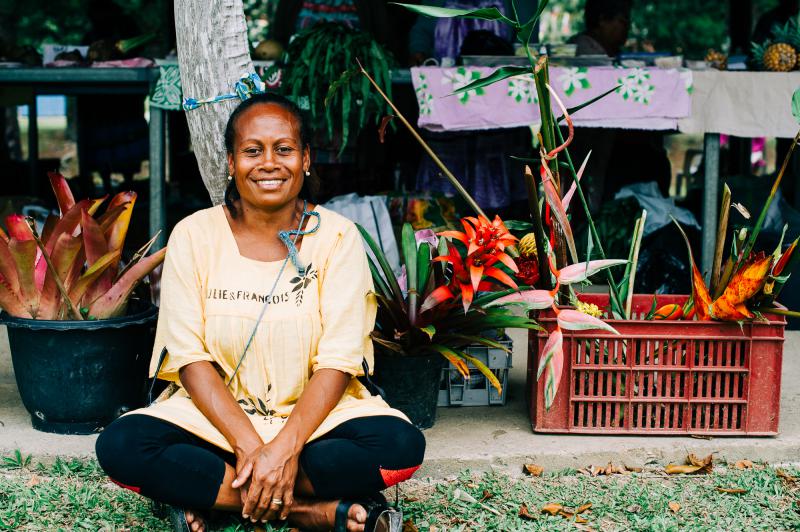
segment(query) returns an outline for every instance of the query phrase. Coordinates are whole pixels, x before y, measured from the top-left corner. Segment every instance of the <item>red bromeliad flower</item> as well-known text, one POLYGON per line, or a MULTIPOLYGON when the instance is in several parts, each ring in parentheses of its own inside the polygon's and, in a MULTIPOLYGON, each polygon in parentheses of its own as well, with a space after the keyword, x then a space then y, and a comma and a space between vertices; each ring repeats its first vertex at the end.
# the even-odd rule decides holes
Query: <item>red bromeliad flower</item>
POLYGON ((439 235, 461 241, 468 249, 465 259, 454 245, 448 244, 449 255, 436 257, 434 261, 447 262, 453 265, 453 276, 448 286, 437 289, 442 301, 454 297, 457 291, 461 292, 465 312, 467 312, 476 292, 491 289, 492 285, 485 277, 491 278, 506 286, 517 289, 517 285, 511 277, 495 265, 499 262, 515 273, 519 271, 514 261, 505 251, 506 247, 515 244, 518 239, 510 233, 498 216, 491 222, 483 216, 477 217, 465 217, 461 221, 466 232, 452 231, 443 231, 439 235))

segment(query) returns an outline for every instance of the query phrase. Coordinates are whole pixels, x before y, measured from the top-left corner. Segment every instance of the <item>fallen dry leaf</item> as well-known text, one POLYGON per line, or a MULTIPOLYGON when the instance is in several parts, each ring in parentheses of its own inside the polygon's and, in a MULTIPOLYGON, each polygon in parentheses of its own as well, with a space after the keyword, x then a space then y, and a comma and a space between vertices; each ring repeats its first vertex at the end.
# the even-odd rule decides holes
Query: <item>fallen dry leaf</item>
POLYGON ((526 505, 522 504, 519 509, 518 516, 519 517, 526 520, 534 520, 537 518, 536 517, 530 514, 528 509, 526 505))
POLYGON ((25 486, 30 488, 35 486, 41 483, 42 479, 38 476, 37 475, 33 475, 26 484, 27 485, 25 486))
POLYGON ((603 471, 604 476, 605 475, 610 475, 614 473, 615 469, 612 463, 610 462, 609 462, 603 471))
POLYGON ((418 498, 414 497, 405 497, 404 499, 404 503, 408 504, 409 503, 418 502, 419 500, 418 498))
POLYGON ((721 493, 734 494, 741 494, 748 493, 748 490, 739 488, 728 488, 716 487, 716 490, 721 493))
POLYGON ((592 507, 592 503, 587 503, 583 505, 576 509, 575 513, 578 514, 584 513, 592 507))
POLYGON ((736 469, 742 470, 745 469, 749 469, 753 468, 754 464, 750 460, 744 459, 746 460, 741 460, 736 462, 735 465, 736 469))
POLYGON ((797 477, 792 476, 787 473, 783 470, 777 467, 776 471, 776 475, 783 480, 789 483, 794 483, 798 481, 797 477))
POLYGON ((678 503, 674 501, 670 501, 668 504, 669 509, 674 513, 676 513, 681 510, 681 505, 678 503))
POLYGON ((551 503, 542 507, 541 510, 544 513, 548 513, 551 515, 556 515, 563 510, 563 505, 556 503, 551 503))
POLYGON ((635 467, 624 465, 626 466, 624 466, 627 471, 637 473, 641 473, 643 470, 643 468, 639 467, 635 467))
POLYGON ((637 504, 631 504, 626 510, 631 513, 637 513, 641 511, 641 506, 637 504))
POLYGON ((712 440, 713 438, 712 436, 706 435, 697 435, 693 434, 689 436, 692 438, 706 440, 712 440))
POLYGON ((697 473, 708 474, 713 472, 713 454, 709 455, 702 459, 693 454, 689 454, 687 459, 688 464, 683 465, 675 464, 666 465, 665 472, 670 475, 679 474, 690 474, 697 473))
POLYGON ((467 482, 466 487, 473 489, 478 488, 478 485, 474 483, 468 483, 467 482))
POLYGON ((483 502, 493 497, 494 495, 489 491, 485 489, 484 488, 482 497, 479 501, 479 502, 483 502))
POLYGON ((579 515, 576 515, 574 519, 575 523, 584 524, 588 523, 589 522, 588 519, 584 518, 579 515))
POLYGON ((418 529, 414 523, 412 519, 409 518, 403 522, 402 531, 403 532, 418 532, 418 529))
POLYGON ((532 476, 539 477, 541 476, 544 470, 542 466, 535 464, 524 464, 523 469, 524 472, 532 476))
POLYGON ((668 464, 665 468, 665 472, 670 475, 681 474, 691 474, 699 472, 702 469, 701 466, 689 465, 668 464))

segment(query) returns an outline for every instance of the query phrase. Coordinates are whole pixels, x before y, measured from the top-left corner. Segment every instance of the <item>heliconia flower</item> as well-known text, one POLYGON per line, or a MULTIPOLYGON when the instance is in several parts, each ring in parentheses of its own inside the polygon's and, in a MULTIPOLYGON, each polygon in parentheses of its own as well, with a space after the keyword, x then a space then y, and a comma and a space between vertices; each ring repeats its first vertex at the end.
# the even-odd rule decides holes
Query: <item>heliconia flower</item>
POLYGON ((776 277, 780 276, 782 274, 785 267, 789 261, 797 245, 799 239, 796 239, 784 253, 780 257, 773 268, 772 275, 776 277))
POLYGON ((760 292, 767 280, 768 274, 772 265, 773 255, 766 255, 763 251, 750 257, 740 269, 733 275, 721 297, 725 299, 733 306, 743 303, 760 292))
POLYGON ((494 301, 486 306, 502 305, 512 303, 524 303, 528 305, 531 310, 544 309, 550 307, 554 304, 554 297, 548 290, 526 290, 528 291, 516 292, 508 295, 494 301))
POLYGON ((653 315, 653 319, 658 320, 677 320, 683 317, 683 310, 680 304, 673 304, 675 303, 665 305, 657 309, 653 315))
POLYGON ((586 330, 601 329, 619 335, 619 332, 610 325, 597 318, 572 309, 564 309, 559 312, 557 316, 557 322, 560 328, 568 330, 586 330))
POLYGON ((565 285, 586 281, 590 277, 604 269, 619 265, 625 264, 629 261, 622 259, 604 259, 569 265, 558 271, 557 278, 560 284, 565 285))

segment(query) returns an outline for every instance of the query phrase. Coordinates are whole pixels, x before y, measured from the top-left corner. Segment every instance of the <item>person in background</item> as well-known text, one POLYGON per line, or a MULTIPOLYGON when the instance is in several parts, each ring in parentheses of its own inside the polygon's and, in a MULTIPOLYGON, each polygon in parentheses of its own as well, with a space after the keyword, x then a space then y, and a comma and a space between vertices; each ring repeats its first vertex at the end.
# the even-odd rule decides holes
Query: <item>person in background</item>
POLYGON ((387 46, 393 51, 395 46, 395 34, 389 19, 386 0, 280 0, 272 26, 274 30, 272 36, 286 48, 294 34, 311 27, 318 22, 337 22, 354 29, 359 29, 371 34, 376 41, 387 46))
POLYGON ((584 11, 585 30, 571 38, 569 42, 577 45, 576 55, 607 55, 616 58, 626 41, 630 28, 631 0, 587 0, 584 11))
MULTIPOLYGON (((490 31, 499 37, 511 41, 513 36, 509 27, 498 21, 488 21, 476 19, 448 19, 419 16, 409 32, 409 54, 411 67, 421 65, 427 58, 433 58, 440 62, 443 57, 457 58, 465 38, 470 32, 480 30, 490 31)), ((508 17, 512 12, 511 0, 427 0, 420 3, 429 6, 455 8, 481 8, 496 7, 508 17)), ((532 17, 536 8, 536 2, 517 2, 517 12, 520 20, 526 21, 532 17)))

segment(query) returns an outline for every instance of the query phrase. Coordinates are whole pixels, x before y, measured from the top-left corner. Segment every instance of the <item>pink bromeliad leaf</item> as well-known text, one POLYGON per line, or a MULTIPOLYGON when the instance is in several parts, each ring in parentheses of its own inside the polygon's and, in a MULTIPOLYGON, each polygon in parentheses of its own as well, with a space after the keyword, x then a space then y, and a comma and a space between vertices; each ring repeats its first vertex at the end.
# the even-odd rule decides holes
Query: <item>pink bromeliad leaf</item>
POLYGON ((568 330, 588 330, 601 329, 619 335, 619 332, 610 325, 597 318, 581 312, 577 310, 566 309, 560 311, 557 318, 558 324, 561 328, 568 330))
POLYGON ((590 277, 604 269, 619 265, 625 264, 629 261, 622 259, 604 259, 574 264, 561 269, 558 274, 558 280, 560 284, 565 285, 586 281, 590 277))
POLYGON ((554 298, 547 290, 529 290, 518 292, 505 296, 494 301, 486 306, 491 306, 518 303, 524 303, 531 310, 539 310, 551 307, 554 303, 554 298))

